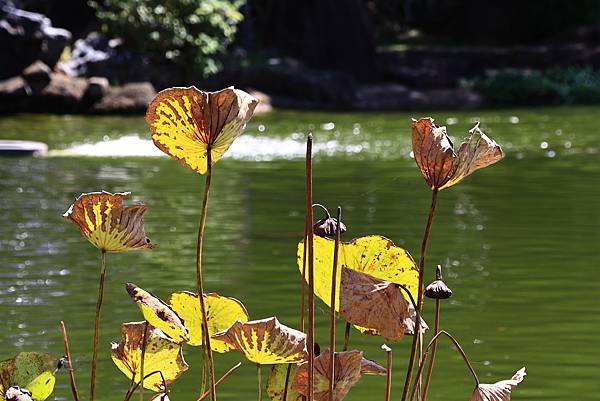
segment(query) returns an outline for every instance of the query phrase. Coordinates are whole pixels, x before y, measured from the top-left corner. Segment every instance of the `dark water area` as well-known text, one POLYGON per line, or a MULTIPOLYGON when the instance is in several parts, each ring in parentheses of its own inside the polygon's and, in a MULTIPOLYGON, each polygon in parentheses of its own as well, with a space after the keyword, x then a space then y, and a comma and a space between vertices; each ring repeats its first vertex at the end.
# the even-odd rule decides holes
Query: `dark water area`
MULTIPOLYGON (((599 108, 556 108, 432 114, 458 142, 477 118, 485 131, 504 147, 506 159, 469 177, 465 181, 440 193, 428 254, 427 283, 433 278, 434 265, 440 263, 454 296, 442 305, 441 327, 457 336, 483 382, 506 379, 524 365, 529 376, 513 392, 513 400, 597 400, 600 393, 600 280, 597 269, 600 264, 600 148, 595 121, 599 108)), ((25 115, 0 118, 0 138, 47 141, 51 150, 46 158, 0 158, 0 361, 22 351, 45 351, 60 357, 63 353, 59 321, 67 323, 80 393, 87 398, 99 259, 99 252, 81 237, 77 229, 61 217, 79 193, 100 190, 132 192, 131 200, 147 203, 146 233, 158 246, 153 251, 109 255, 102 328, 97 400, 122 400, 129 383, 110 360, 110 341, 120 341, 120 323, 143 320, 140 311, 125 292, 124 282, 134 282, 166 300, 170 292, 195 289, 195 247, 203 178, 165 157, 156 157, 143 117, 68 117, 25 115)), ((316 151, 314 170, 315 200, 332 208, 342 204, 347 231, 345 239, 371 234, 385 235, 417 257, 431 194, 410 156, 410 114, 338 114, 303 112, 278 112, 254 118, 227 157, 216 164, 210 200, 205 248, 205 288, 243 301, 253 320, 276 315, 283 324, 298 327, 299 279, 295 250, 303 232, 304 198, 303 142, 308 129, 314 130, 316 151)), ((451 343, 441 341, 429 400, 469 400, 473 380, 451 343)), ((240 360, 244 365, 219 389, 219 400, 247 400, 256 398, 255 366, 235 352, 215 356, 218 376, 240 360)), ((191 368, 171 386, 173 400, 196 400, 200 373, 200 349, 185 346, 184 354, 191 368)), ((383 400, 385 377, 366 376, 350 391, 347 401, 383 400)), ((394 350, 393 400, 400 398, 410 341, 389 344, 394 350)), ((367 357, 385 363, 382 338, 362 336, 352 330, 350 347, 364 350, 367 357)), ((316 301, 316 341, 327 344, 328 307, 316 301)), ((60 372, 53 399, 71 399, 67 373, 60 372)), ((425 319, 433 325, 433 303, 426 303, 425 319)))

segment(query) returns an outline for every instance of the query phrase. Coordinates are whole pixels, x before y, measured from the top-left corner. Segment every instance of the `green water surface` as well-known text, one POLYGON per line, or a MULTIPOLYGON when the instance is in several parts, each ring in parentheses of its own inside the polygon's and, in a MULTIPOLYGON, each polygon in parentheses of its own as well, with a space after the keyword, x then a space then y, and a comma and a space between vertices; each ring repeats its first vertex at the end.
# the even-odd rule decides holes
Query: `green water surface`
MULTIPOLYGON (((595 122, 600 108, 557 108, 433 114, 458 141, 478 119, 485 131, 503 145, 507 157, 500 163, 475 173, 458 185, 440 193, 427 260, 428 281, 433 278, 434 265, 440 263, 454 297, 443 303, 441 325, 458 338, 484 383, 506 379, 524 365, 529 375, 513 393, 513 400, 600 400, 600 233, 600 133, 595 122)), ((141 313, 125 292, 123 283, 131 281, 166 299, 172 291, 195 290, 195 246, 203 179, 167 157, 97 157, 69 151, 81 144, 109 146, 120 137, 149 138, 143 117, 94 117, 27 115, 0 118, 0 138, 37 140, 50 144, 51 156, 38 158, 0 158, 0 361, 22 351, 45 351, 60 357, 63 353, 59 321, 67 323, 80 393, 87 399, 99 261, 99 252, 81 237, 77 229, 60 216, 80 193, 98 190, 132 191, 132 200, 147 203, 146 233, 159 246, 148 252, 109 255, 96 400, 121 400, 129 384, 110 359, 110 341, 120 341, 120 322, 141 320, 141 313)), ((314 130, 317 152, 314 168, 315 200, 333 209, 340 203, 348 229, 345 239, 374 233, 387 236, 417 257, 431 195, 410 155, 410 117, 420 114, 342 114, 303 112, 275 112, 255 117, 246 129, 247 146, 217 164, 211 193, 204 261, 206 290, 241 299, 254 319, 276 315, 283 324, 298 327, 299 279, 295 253, 304 226, 304 162, 297 154, 308 130, 314 130)), ((450 343, 441 341, 429 400, 438 401, 469 400, 473 380, 450 343)), ((215 356, 218 376, 240 360, 244 365, 219 389, 219 400, 256 400, 255 367, 236 352, 215 356)), ((200 351, 186 346, 184 353, 190 368, 172 387, 172 401, 194 401, 198 393, 200 351)), ((384 377, 367 376, 353 388, 346 400, 354 401, 384 400, 384 377)), ((410 338, 391 345, 394 351, 393 399, 400 399, 410 338)), ((350 347, 364 350, 366 357, 385 363, 381 337, 362 337, 353 330, 350 347)), ((324 347, 328 340, 328 308, 316 301, 316 338, 324 347)), ((60 372, 53 397, 58 400, 71 399, 67 373, 60 372)), ((425 319, 432 324, 432 302, 426 304, 425 319)), ((137 149, 125 149, 125 154, 138 154, 137 149)))

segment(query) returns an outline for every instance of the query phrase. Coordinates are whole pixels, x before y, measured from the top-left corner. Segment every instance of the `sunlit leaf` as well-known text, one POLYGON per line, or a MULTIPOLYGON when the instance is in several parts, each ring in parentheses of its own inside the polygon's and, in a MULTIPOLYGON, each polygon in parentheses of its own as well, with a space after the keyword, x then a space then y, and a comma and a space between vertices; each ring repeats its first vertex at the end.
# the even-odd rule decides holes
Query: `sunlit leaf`
POLYGON ((171 88, 161 91, 152 101, 148 107, 146 119, 151 128, 153 141, 158 148, 184 165, 201 174, 205 173, 207 169, 207 150, 210 146, 212 164, 216 163, 228 149, 236 138, 241 135, 248 121, 252 116, 258 100, 243 91, 230 87, 217 92, 204 92, 192 86, 187 88, 171 88))
POLYGON ((266 387, 267 394, 272 401, 284 401, 284 390, 286 386, 286 375, 287 377, 287 392, 285 401, 300 401, 303 396, 293 389, 293 384, 297 368, 297 364, 275 364, 272 368, 266 387), (288 367, 289 369, 289 377, 288 374, 288 367))
MULTIPOLYGON (((406 286, 416 300, 417 298, 419 276, 418 269, 409 253, 405 250, 394 245, 392 241, 380 236, 367 236, 354 239, 348 243, 340 243, 338 260, 337 281, 337 288, 340 288, 341 272, 343 267, 356 271, 364 273, 381 280, 388 281, 406 286)), ((329 306, 331 298, 331 279, 333 267, 333 259, 334 241, 326 238, 314 236, 314 272, 315 294, 329 306)), ((304 244, 302 240, 298 246, 297 260, 299 269, 302 273, 304 244)), ((339 310, 339 290, 337 294, 336 310, 339 310)), ((305 279, 308 280, 308 270, 305 279)), ((408 299, 406 293, 402 295, 408 299)))
POLYGON ((513 375, 513 377, 509 380, 500 381, 493 384, 480 384, 475 388, 470 401, 510 401, 511 392, 513 387, 517 386, 523 379, 526 375, 525 368, 523 367, 513 375))
MULTIPOLYGON (((149 325, 146 337, 146 350, 144 356, 144 376, 156 371, 161 372, 166 384, 170 384, 189 368, 183 357, 181 345, 168 338, 159 330, 149 325)), ((122 338, 119 344, 112 343, 111 348, 112 361, 130 380, 135 373, 135 382, 139 382, 141 375, 141 363, 142 347, 146 322, 133 322, 122 324, 122 338)), ((160 374, 153 374, 143 380, 144 388, 162 392, 164 386, 160 374)))
POLYGON ((228 329, 216 334, 212 338, 226 342, 244 354, 246 358, 255 363, 264 364, 297 363, 305 361, 307 357, 306 342, 306 334, 281 324, 274 316, 266 319, 251 321, 244 323, 239 321, 235 323, 228 329))
POLYGON ((389 340, 399 341, 409 330, 414 328, 414 324, 411 320, 409 302, 402 296, 401 291, 396 285, 388 281, 384 281, 343 267, 341 275, 340 298, 340 313, 346 321, 359 326, 364 333, 372 335, 380 335, 389 340))
MULTIPOLYGON (((242 303, 236 299, 222 296, 215 293, 204 295, 204 301, 206 309, 209 335, 213 335, 226 329, 232 326, 236 321, 247 322, 249 319, 248 313, 242 303)), ((188 344, 194 346, 202 346, 202 318, 200 304, 197 294, 190 292, 184 291, 171 294, 167 302, 176 313, 185 321, 185 325, 189 331, 189 339, 188 344)), ((214 340, 210 342, 212 350, 223 353, 234 349, 234 347, 222 341, 214 340)))
POLYGON ((131 297, 139 306, 146 320, 153 326, 157 328, 176 342, 186 342, 190 339, 188 330, 181 317, 167 304, 160 299, 149 292, 142 289, 131 283, 127 283, 126 288, 128 293, 131 297))
MULTIPOLYGON (((337 401, 341 401, 347 394, 352 386, 358 382, 362 376, 361 369, 362 352, 354 350, 353 351, 335 352, 334 357, 334 384, 335 392, 333 400, 337 401)), ((314 399, 317 401, 327 401, 329 397, 330 365, 330 351, 327 350, 314 360, 314 399)), ((294 381, 293 388, 302 395, 308 396, 308 363, 304 363, 298 367, 294 381)))
POLYGON ((453 148, 453 144, 446 132, 446 127, 437 127, 431 118, 423 118, 412 122, 412 140, 414 156, 417 164, 429 186, 433 189, 444 189, 457 183, 475 171, 492 164, 502 159, 503 153, 500 146, 481 131, 478 124, 471 130, 456 154, 453 148))
MULTIPOLYGON (((28 389, 22 388, 18 386, 14 386, 7 389, 4 395, 4 397, 0 396, 0 399, 7 401, 33 401, 32 394, 28 389)), ((0 386, 0 394, 1 392, 1 384, 0 386)))
POLYGON ((33 352, 21 352, 14 357, 0 362, 0 400, 4 399, 4 390, 14 386, 26 389, 31 393, 33 398, 38 401, 42 401, 49 397, 54 388, 55 378, 53 374, 56 362, 49 354, 33 352))
POLYGON ((143 216, 147 209, 145 205, 123 206, 122 199, 130 193, 119 193, 113 194, 104 191, 81 194, 63 216, 78 226, 82 234, 97 248, 109 252, 124 252, 136 250, 151 249, 153 246, 145 235, 143 216))

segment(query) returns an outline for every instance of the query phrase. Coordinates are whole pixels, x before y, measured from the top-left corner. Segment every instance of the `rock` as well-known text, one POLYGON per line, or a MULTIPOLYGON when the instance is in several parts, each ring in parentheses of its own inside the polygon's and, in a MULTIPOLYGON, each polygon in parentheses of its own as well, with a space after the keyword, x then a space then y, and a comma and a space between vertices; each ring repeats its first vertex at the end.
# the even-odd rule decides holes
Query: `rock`
POLYGON ((109 82, 107 78, 101 77, 93 77, 88 80, 88 85, 85 91, 83 98, 83 103, 90 106, 102 99, 108 92, 110 88, 109 82))
POLYGON ((22 76, 32 88, 33 92, 37 93, 47 86, 50 80, 51 69, 43 62, 38 60, 29 66, 23 71, 22 76))
POLYGON ((355 99, 352 106, 356 109, 365 110, 391 110, 408 108, 412 104, 411 99, 411 90, 407 87, 402 85, 382 83, 376 84, 362 85, 358 87, 355 93, 355 99))
POLYGON ((64 48, 71 39, 71 34, 63 29, 52 27, 51 20, 41 14, 25 11, 17 8, 9 2, 3 1, 0 5, 0 58, 3 62, 3 66, 0 70, 0 79, 19 75, 26 67, 39 60, 52 68, 56 65, 64 48))
POLYGON ((31 96, 32 91, 28 83, 23 78, 19 76, 0 81, 0 114, 11 113, 27 110, 31 105, 31 96))
POLYGON ((81 110, 81 103, 88 84, 86 79, 71 77, 57 73, 50 74, 50 83, 41 91, 40 96, 36 97, 36 108, 41 111, 51 112, 70 113, 76 112, 81 110))
POLYGON ((271 97, 265 93, 252 89, 248 90, 249 94, 259 100, 259 104, 254 111, 254 114, 259 114, 266 113, 272 111, 271 97))
POLYGON ((148 82, 129 83, 121 87, 111 87, 103 98, 92 107, 91 111, 98 113, 142 113, 146 111, 147 106, 156 94, 156 91, 151 83, 148 82))

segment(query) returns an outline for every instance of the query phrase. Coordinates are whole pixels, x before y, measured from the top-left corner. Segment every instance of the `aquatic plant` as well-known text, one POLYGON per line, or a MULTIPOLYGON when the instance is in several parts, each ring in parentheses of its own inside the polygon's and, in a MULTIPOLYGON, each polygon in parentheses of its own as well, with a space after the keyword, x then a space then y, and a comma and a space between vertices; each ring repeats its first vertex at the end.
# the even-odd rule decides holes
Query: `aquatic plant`
MULTIPOLYGON (((198 384, 200 401, 210 396, 213 401, 217 400, 217 389, 242 363, 235 365, 216 381, 213 354, 237 351, 257 367, 258 401, 263 395, 261 365, 272 365, 266 388, 267 395, 274 401, 342 401, 354 385, 366 374, 385 376, 385 401, 391 400, 392 368, 392 348, 384 343, 386 366, 364 357, 362 350, 348 350, 352 325, 362 334, 380 337, 390 342, 402 341, 405 336, 413 336, 401 400, 427 400, 439 340, 450 339, 475 380, 471 401, 508 401, 513 388, 524 379, 525 369, 521 369, 511 379, 483 385, 460 343, 451 333, 440 329, 441 301, 450 297, 453 291, 442 281, 441 266, 436 266, 435 281, 425 288, 426 254, 439 192, 459 183, 475 171, 499 161, 503 155, 500 146, 475 126, 458 149, 454 149, 444 127, 437 127, 430 117, 412 121, 412 138, 415 161, 433 194, 423 234, 418 265, 408 251, 379 235, 365 235, 343 243, 340 236, 348 229, 341 219, 342 209, 340 205, 334 218, 326 208, 313 200, 312 133, 307 136, 305 170, 306 209, 303 238, 297 243, 296 260, 301 277, 299 330, 280 323, 276 317, 254 320, 238 299, 204 291, 203 246, 213 166, 243 131, 258 102, 245 92, 232 88, 210 93, 192 87, 165 89, 151 102, 146 116, 156 146, 182 164, 205 177, 196 248, 196 285, 199 292, 175 291, 164 300, 131 282, 125 285, 126 292, 141 310, 144 321, 121 323, 122 339, 111 344, 111 357, 115 365, 131 381, 123 401, 129 401, 138 389, 142 401, 144 388, 153 392, 150 401, 169 401, 169 386, 180 378, 189 367, 183 355, 187 346, 202 347, 202 373, 198 384), (315 340, 315 295, 329 308, 329 346, 322 354, 315 340), (428 328, 422 317, 425 296, 435 300, 435 323, 431 338, 423 351, 425 332, 428 328), (346 322, 342 351, 336 350, 336 320, 341 318, 346 322), (314 208, 324 209, 325 217, 314 222, 314 208), (305 295, 308 288, 308 305, 305 295)), ((145 237, 143 218, 146 209, 144 205, 122 206, 122 200, 128 193, 93 192, 81 195, 63 216, 77 225, 84 237, 102 252, 93 341, 90 400, 94 397, 100 311, 102 303, 107 253, 151 249, 154 245, 145 237)), ((47 354, 23 353, 0 363, 0 401, 43 401, 52 393, 56 365, 68 368, 74 401, 79 401, 65 324, 61 322, 65 354, 57 363, 47 354)))

